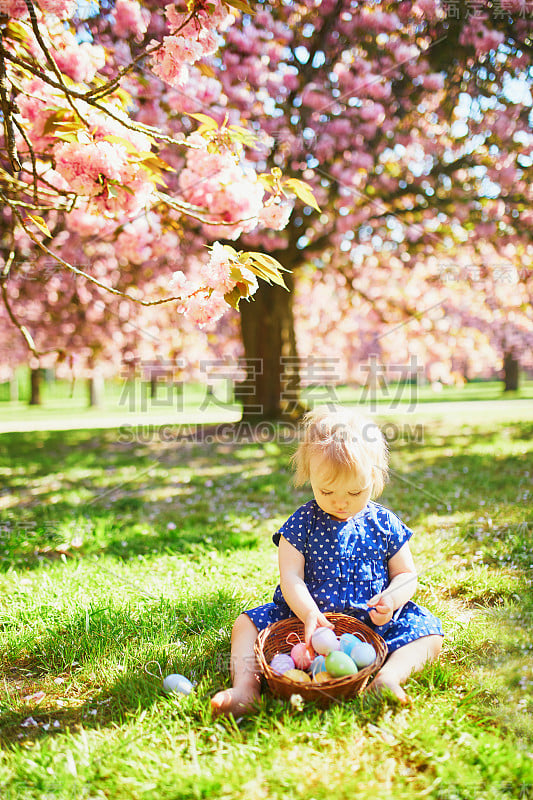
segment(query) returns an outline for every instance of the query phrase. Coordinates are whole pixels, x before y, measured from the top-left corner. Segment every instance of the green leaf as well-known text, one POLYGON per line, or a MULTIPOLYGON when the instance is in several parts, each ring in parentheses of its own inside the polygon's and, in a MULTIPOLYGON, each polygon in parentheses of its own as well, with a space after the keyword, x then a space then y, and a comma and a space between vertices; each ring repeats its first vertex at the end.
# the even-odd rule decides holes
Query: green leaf
POLYGON ((232 140, 237 141, 247 146, 252 146, 256 144, 257 140, 257 135, 247 129, 240 126, 232 125, 227 129, 232 140))
POLYGON ((28 37, 27 33, 22 25, 14 20, 10 20, 5 30, 5 37, 13 40, 22 43, 26 41, 28 37))
POLYGON ((259 182, 268 190, 271 191, 274 186, 274 180, 272 176, 266 173, 263 173, 258 175, 259 182))
POLYGON ((200 113, 189 113, 188 116, 192 117, 202 124, 202 128, 203 127, 208 130, 213 130, 218 129, 218 125, 216 121, 210 117, 204 114, 200 113))
POLYGON ((169 171, 177 171, 162 159, 154 153, 147 153, 146 157, 139 159, 142 165, 154 171, 164 170, 169 171))
POLYGON ((85 125, 79 121, 73 120, 66 109, 60 110, 48 117, 43 129, 44 135, 52 134, 59 137, 63 134, 71 134, 81 130, 85 130, 85 125))
POLYGON ((231 246, 226 244, 222 246, 224 247, 223 248, 226 253, 233 258, 236 258, 238 255, 237 251, 231 246))
POLYGON ((322 211, 318 205, 311 189, 307 183, 298 179, 289 179, 284 181, 283 185, 291 189, 296 194, 299 199, 319 212, 322 211))
MULTIPOLYGON (((102 139, 105 141, 118 144, 124 147, 127 151, 136 155, 145 155, 145 153, 139 154, 136 147, 128 140, 122 137, 114 135, 107 135, 102 139)), ((154 154, 149 153, 150 156, 154 154)))
POLYGON ((108 195, 112 197, 119 197, 116 188, 109 189, 111 187, 117 187, 130 194, 131 195, 135 194, 133 190, 129 187, 114 179, 106 179, 106 183, 108 191, 108 195))
POLYGON ((225 4, 237 9, 245 13, 249 14, 254 15, 255 13, 254 9, 244 0, 224 0, 225 4))
POLYGON ((41 216, 33 215, 28 214, 24 221, 29 220, 35 224, 38 229, 48 237, 52 236, 51 232, 50 232, 46 222, 41 216))
MULTIPOLYGON (((58 129, 64 130, 73 124, 71 120, 71 113, 69 110, 60 108, 53 112, 47 119, 43 128, 43 135, 53 134, 58 129), (70 116, 70 121, 66 121, 70 116)), ((78 126, 70 128, 74 131, 78 126)))
POLYGON ((195 66, 202 75, 208 77, 216 77, 215 70, 210 66, 196 61, 195 66))
POLYGON ((285 268, 274 258, 265 254, 254 252, 246 252, 241 255, 241 262, 254 273, 267 282, 279 285, 288 290, 281 274, 282 271, 291 272, 285 268))
POLYGON ((224 295, 224 300, 232 307, 237 310, 238 310, 240 300, 242 299, 242 295, 238 287, 236 286, 229 292, 224 295))
POLYGON ((75 132, 55 132, 54 137, 66 142, 73 143, 78 143, 78 138, 75 132))

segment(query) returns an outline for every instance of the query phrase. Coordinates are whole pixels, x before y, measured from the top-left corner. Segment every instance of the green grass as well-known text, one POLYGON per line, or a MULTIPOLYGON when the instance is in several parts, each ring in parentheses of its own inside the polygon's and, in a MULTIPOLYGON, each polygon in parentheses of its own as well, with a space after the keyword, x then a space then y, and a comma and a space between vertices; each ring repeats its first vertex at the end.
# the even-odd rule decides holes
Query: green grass
MULTIPOLYGON (((180 388, 163 381, 159 384, 155 398, 150 397, 150 388, 147 381, 127 381, 118 379, 106 381, 101 407, 89 407, 85 381, 77 381, 73 386, 64 380, 42 381, 42 406, 29 406, 25 400, 9 401, 8 384, 0 384, 0 432, 60 428, 65 429, 111 427, 145 424, 209 424, 238 421, 243 408, 234 399, 231 383, 224 380, 215 382, 210 392, 205 384, 189 383, 180 388)), ((364 387, 354 386, 307 387, 303 391, 303 398, 311 405, 332 402, 347 404, 360 404, 368 410, 382 413, 430 413, 434 403, 455 402, 465 417, 472 412, 472 402, 483 400, 486 405, 513 418, 533 399, 533 381, 523 379, 519 391, 503 393, 503 382, 494 381, 472 382, 462 387, 443 387, 438 392, 430 385, 416 385, 392 383, 379 387, 375 394, 364 387)), ((26 373, 21 371, 19 398, 30 397, 26 373)))
MULTIPOLYGON (((231 623, 242 610, 270 599, 277 580, 277 552, 269 537, 309 492, 291 488, 287 463, 292 447, 286 436, 269 442, 190 441, 142 429, 138 440, 118 429, 9 433, 0 437, 0 681, 0 797, 4 800, 65 800, 73 798, 176 800, 183 798, 335 800, 429 797, 439 800, 514 800, 533 796, 532 529, 531 495, 533 414, 511 420, 485 419, 475 402, 467 418, 451 413, 424 417, 419 438, 399 435, 392 444, 392 479, 382 500, 415 529, 413 549, 419 569, 439 564, 421 578, 416 600, 441 617, 447 634, 442 659, 411 679, 407 689, 414 703, 408 709, 367 695, 322 711, 309 704, 302 712, 264 692, 259 713, 240 722, 211 719, 208 698, 227 684, 231 623), (190 697, 167 697, 161 691, 160 673, 182 672, 198 685, 190 697)), ((404 417, 388 417, 389 429, 401 434, 404 417)))

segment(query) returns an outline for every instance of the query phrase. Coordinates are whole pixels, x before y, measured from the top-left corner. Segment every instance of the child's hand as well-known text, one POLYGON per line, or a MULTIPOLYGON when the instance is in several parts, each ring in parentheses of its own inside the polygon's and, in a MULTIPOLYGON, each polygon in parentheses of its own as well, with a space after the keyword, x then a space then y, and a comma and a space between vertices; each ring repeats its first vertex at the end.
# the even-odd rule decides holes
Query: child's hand
POLYGON ((377 626, 383 625, 390 621, 393 615, 394 611, 393 601, 390 595, 382 597, 379 593, 367 601, 367 606, 373 606, 369 612, 372 623, 377 626))
POLYGON ((308 646, 311 642, 311 638, 313 634, 318 627, 326 627, 334 630, 334 626, 318 609, 309 612, 304 620, 305 630, 305 641, 308 646))

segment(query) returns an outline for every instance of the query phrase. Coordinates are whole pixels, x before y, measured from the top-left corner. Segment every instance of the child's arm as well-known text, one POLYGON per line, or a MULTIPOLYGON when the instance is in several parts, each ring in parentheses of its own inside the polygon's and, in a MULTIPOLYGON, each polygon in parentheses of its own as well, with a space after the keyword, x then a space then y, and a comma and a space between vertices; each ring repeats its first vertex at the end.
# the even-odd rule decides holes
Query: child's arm
POLYGON ((388 569, 390 582, 387 588, 387 595, 383 597, 379 594, 370 599, 366 605, 373 607, 369 613, 373 624, 380 626, 390 621, 395 610, 405 604, 414 594, 417 588, 416 569, 407 541, 395 555, 388 560, 388 569), (400 587, 395 591, 395 585, 400 587), (407 580, 412 575, 412 580, 407 580))
POLYGON ((320 611, 316 603, 312 597, 304 581, 305 557, 281 535, 279 543, 279 557, 280 585, 282 593, 286 602, 297 617, 305 624, 305 641, 309 644, 313 632, 320 626, 335 628, 320 611))

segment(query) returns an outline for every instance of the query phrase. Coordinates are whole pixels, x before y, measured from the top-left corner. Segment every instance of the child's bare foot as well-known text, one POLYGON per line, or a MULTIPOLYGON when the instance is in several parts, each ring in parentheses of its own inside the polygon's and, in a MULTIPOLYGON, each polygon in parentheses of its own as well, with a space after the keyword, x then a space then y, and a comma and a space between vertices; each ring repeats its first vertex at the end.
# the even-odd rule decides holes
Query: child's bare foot
POLYGON ((211 700, 211 705, 212 711, 215 716, 222 714, 227 715, 232 714, 236 718, 252 711, 255 704, 259 699, 260 695, 259 690, 254 688, 242 690, 242 689, 233 688, 218 692, 211 700))
POLYGON ((398 682, 391 677, 383 673, 379 673, 368 687, 368 690, 379 694, 384 689, 390 691, 399 701, 403 705, 409 704, 412 702, 410 697, 405 692, 398 682))

